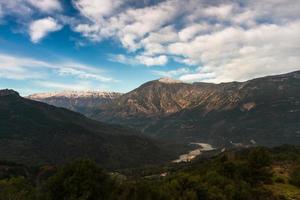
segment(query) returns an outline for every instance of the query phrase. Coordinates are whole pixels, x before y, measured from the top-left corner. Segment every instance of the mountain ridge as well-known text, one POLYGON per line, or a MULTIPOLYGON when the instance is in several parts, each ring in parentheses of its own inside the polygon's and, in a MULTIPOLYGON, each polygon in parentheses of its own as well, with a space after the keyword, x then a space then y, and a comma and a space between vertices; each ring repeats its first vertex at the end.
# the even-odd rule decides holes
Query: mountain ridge
POLYGON ((63 163, 78 158, 89 158, 94 159, 100 164, 107 168, 120 168, 160 163, 168 160, 169 154, 162 149, 157 142, 152 139, 142 136, 135 130, 115 125, 110 125, 89 119, 83 115, 63 108, 59 108, 43 103, 23 98, 12 90, 0 90, 0 160, 7 160, 30 165, 35 165, 48 163, 57 164, 63 163))
POLYGON ((243 82, 233 82, 216 84, 210 83, 201 83, 201 82, 190 84, 183 83, 169 84, 160 83, 156 81, 147 82, 136 89, 123 95, 107 105, 103 105, 99 110, 94 113, 93 118, 111 123, 127 125, 131 127, 136 127, 141 130, 146 134, 177 140, 186 140, 183 138, 192 138, 186 141, 191 142, 196 140, 221 144, 232 142, 235 143, 248 143, 252 140, 258 141, 258 144, 269 145, 278 145, 284 143, 290 143, 295 144, 300 143, 300 126, 299 122, 300 116, 300 71, 296 71, 289 73, 280 75, 263 77, 243 82))
POLYGON ((88 112, 82 112, 87 116, 97 120, 113 124, 119 124, 140 130, 145 134, 168 140, 191 142, 206 142, 220 145, 234 143, 240 143, 251 144, 251 141, 256 141, 260 144, 265 145, 279 145, 283 143, 290 143, 295 144, 300 143, 299 139, 300 127, 299 121, 300 99, 300 71, 286 73, 286 74, 267 76, 242 82, 212 83, 197 82, 193 83, 188 83, 173 81, 160 81, 160 79, 147 82, 135 89, 116 98, 109 102, 90 108, 88 112))
POLYGON ((48 92, 42 93, 37 93, 27 96, 27 98, 34 99, 56 97, 66 97, 70 98, 87 97, 107 97, 114 98, 120 95, 122 95, 122 93, 115 92, 97 91, 70 91, 66 90, 68 91, 57 92, 53 92, 47 93, 48 92))
POLYGON ((93 107, 98 107, 102 105, 103 104, 111 102, 114 99, 119 97, 123 94, 121 93, 114 92, 94 91, 62 91, 64 92, 44 93, 38 93, 27 96, 26 98, 34 100, 39 101, 52 105, 59 107, 66 108, 73 111, 82 113, 87 115, 88 112, 92 112, 93 107))

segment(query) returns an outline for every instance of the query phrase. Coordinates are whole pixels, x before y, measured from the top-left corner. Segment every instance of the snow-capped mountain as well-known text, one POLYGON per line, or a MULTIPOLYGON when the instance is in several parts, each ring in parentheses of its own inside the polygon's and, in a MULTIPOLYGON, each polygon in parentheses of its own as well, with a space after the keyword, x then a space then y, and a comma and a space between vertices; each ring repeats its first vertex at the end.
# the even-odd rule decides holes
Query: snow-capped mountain
POLYGON ((65 108, 88 115, 99 107, 104 104, 109 103, 114 99, 121 96, 123 94, 115 92, 93 91, 62 91, 64 92, 43 93, 39 93, 30 95, 25 98, 28 98, 34 100, 43 102, 52 105, 65 108))
POLYGON ((97 98, 101 97, 104 98, 112 98, 112 99, 121 95, 121 93, 112 92, 98 91, 65 91, 61 92, 45 93, 39 93, 33 94, 28 96, 28 98, 35 99, 42 99, 54 97, 58 97, 75 98, 92 98, 90 97, 97 98))
POLYGON ((158 79, 159 82, 172 84, 173 83, 183 83, 179 80, 174 79, 167 77, 162 78, 158 79))

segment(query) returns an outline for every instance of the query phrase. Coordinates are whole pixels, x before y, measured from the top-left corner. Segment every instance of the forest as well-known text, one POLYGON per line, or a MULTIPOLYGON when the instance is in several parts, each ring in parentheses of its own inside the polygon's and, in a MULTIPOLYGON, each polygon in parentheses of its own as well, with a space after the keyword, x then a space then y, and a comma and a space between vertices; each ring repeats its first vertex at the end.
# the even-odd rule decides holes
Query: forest
POLYGON ((0 162, 0 200, 103 200, 137 200, 141 199, 150 200, 168 200, 194 200, 198 199, 209 200, 269 200, 300 199, 300 147, 284 145, 280 147, 273 148, 253 147, 255 148, 229 150, 209 158, 199 158, 189 163, 173 164, 130 169, 122 169, 111 172, 99 166, 93 161, 88 159, 78 160, 59 166, 48 165, 31 167, 8 162, 0 162))

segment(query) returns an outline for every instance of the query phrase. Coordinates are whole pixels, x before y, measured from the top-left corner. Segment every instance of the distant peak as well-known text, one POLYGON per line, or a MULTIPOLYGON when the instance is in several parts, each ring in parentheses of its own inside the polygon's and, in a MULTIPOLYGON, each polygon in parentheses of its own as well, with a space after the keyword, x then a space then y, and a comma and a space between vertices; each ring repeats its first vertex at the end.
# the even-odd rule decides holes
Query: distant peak
POLYGON ((170 84, 173 83, 183 83, 181 81, 167 77, 163 77, 165 78, 161 78, 157 81, 164 83, 168 83, 170 84))
POLYGON ((122 94, 120 93, 113 92, 95 91, 64 91, 62 92, 43 93, 38 93, 30 95, 27 97, 34 99, 41 99, 53 97, 66 97, 70 98, 87 97, 112 97, 117 96, 122 94))
POLYGON ((4 90, 0 90, 0 96, 11 96, 11 95, 15 96, 19 96, 19 93, 11 89, 2 89, 4 90))

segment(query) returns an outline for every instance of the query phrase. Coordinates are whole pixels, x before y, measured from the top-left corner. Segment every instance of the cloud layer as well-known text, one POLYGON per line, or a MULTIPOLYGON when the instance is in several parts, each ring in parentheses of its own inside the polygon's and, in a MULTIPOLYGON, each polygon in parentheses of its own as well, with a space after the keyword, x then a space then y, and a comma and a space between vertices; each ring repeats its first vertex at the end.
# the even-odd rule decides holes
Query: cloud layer
MULTIPOLYGON (((20 0, 8 1, 0 0, 0 19, 8 15, 21 16, 27 18, 28 34, 33 43, 37 43, 52 32, 58 31, 64 26, 69 26, 72 30, 91 42, 96 43, 106 40, 116 42, 127 52, 124 54, 108 55, 107 59, 113 61, 131 65, 156 66, 171 65, 175 63, 183 66, 169 70, 158 70, 148 69, 152 73, 165 76, 172 76, 188 82, 197 81, 222 82, 227 81, 241 81, 260 76, 287 72, 300 69, 300 0, 294 0, 189 0, 161 0, 153 1, 147 0, 143 1, 131 0, 72 0, 70 6, 79 13, 64 13, 62 1, 56 0, 43 0, 39 1, 27 0, 20 0)), ((106 77, 100 77, 92 73, 83 72, 75 68, 65 68, 57 71, 62 75, 71 75, 83 78, 88 78, 106 81, 106 77)), ((22 69, 15 68, 17 74, 22 69)))
POLYGON ((95 83, 99 85, 106 83, 113 83, 118 81, 106 75, 106 73, 100 69, 96 67, 89 66, 74 62, 66 61, 62 61, 54 63, 31 58, 14 56, 13 55, 5 54, 0 53, 0 79, 12 80, 21 81, 32 81, 40 87, 52 88, 60 90, 77 89, 79 90, 88 89, 90 90, 95 83), (66 81, 59 83, 57 81, 59 77, 63 78, 66 81), (71 82, 72 81, 77 81, 74 83, 68 83, 69 78, 71 82))
POLYGON ((92 41, 101 41, 109 38, 118 40, 127 51, 132 54, 135 58, 118 55, 119 62, 130 61, 148 66, 157 65, 166 65, 170 59, 192 67, 192 70, 188 70, 183 74, 178 78, 185 81, 195 81, 199 80, 215 82, 238 80, 244 80, 259 76, 296 70, 300 68, 300 36, 300 2, 296 0, 237 1, 215 0, 211 1, 205 0, 166 0, 150 6, 140 7, 132 7, 120 0, 104 1, 75 0, 73 1, 83 18, 89 19, 74 26, 74 30, 92 41))

